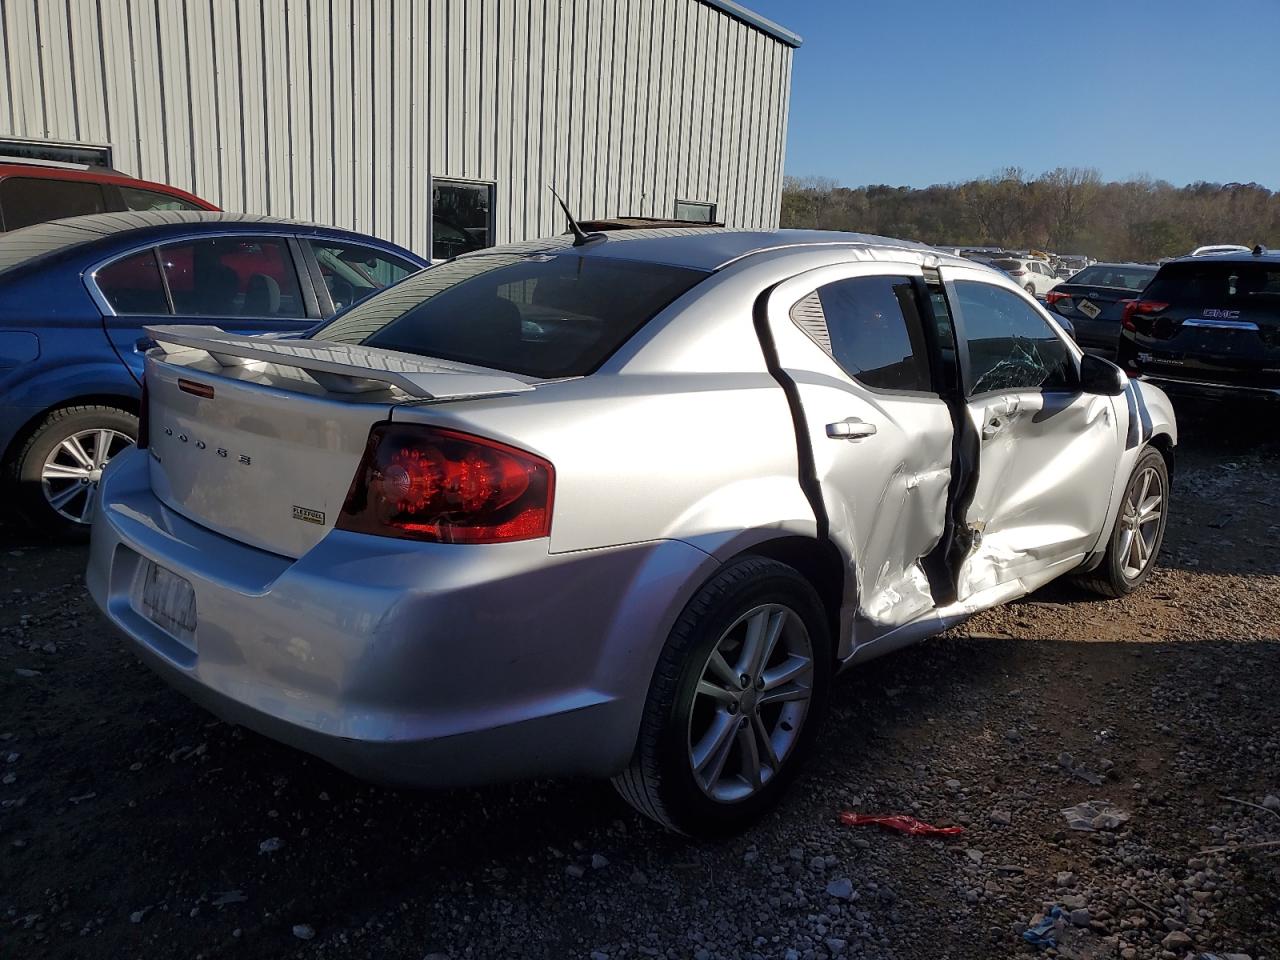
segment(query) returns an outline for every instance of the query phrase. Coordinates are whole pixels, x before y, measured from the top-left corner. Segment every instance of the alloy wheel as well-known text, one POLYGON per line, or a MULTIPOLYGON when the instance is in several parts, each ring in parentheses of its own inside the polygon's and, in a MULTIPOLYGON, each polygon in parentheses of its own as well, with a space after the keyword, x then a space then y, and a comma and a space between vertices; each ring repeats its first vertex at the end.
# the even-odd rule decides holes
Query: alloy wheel
POLYGON ((716 801, 731 803, 750 798, 776 777, 799 738, 813 695, 814 665, 813 644, 803 621, 793 609, 781 604, 765 604, 749 610, 724 632, 704 665, 695 693, 688 735, 688 761, 701 791, 716 801))
POLYGON ((1160 532, 1164 506, 1164 482, 1159 472, 1153 467, 1148 467, 1135 477, 1128 490, 1122 507, 1118 553, 1123 574, 1129 580, 1137 579, 1152 561, 1160 532))
POLYGON ((52 449, 41 468, 41 484, 44 497, 51 508, 64 518, 78 524, 90 523, 93 498, 103 470, 111 458, 134 443, 133 438, 112 428, 96 428, 79 431, 66 437, 52 449))

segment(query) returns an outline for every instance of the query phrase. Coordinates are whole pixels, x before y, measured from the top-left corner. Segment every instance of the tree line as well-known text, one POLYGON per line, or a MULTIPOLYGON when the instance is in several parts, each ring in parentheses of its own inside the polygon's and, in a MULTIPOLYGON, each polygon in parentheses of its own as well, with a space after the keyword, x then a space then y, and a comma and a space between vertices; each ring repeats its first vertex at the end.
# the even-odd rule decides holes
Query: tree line
POLYGON ((1280 194, 1255 183, 1195 183, 1182 187, 1144 177, 1125 181, 1103 181, 1096 169, 1059 168, 1032 178, 1018 167, 1008 167, 987 178, 921 188, 881 185, 846 187, 829 178, 787 176, 784 182, 780 224, 785 227, 847 230, 922 241, 933 245, 998 246, 1014 249, 1038 248, 1065 254, 1086 254, 1101 260, 1145 262, 1185 254, 1201 244, 1226 243, 1280 247, 1280 194))

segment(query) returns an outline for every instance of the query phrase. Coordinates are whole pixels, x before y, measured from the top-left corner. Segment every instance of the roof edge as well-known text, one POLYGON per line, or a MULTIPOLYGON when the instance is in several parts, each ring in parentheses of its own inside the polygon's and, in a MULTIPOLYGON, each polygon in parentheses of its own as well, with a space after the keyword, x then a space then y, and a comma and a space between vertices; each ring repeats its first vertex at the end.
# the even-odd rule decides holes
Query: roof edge
POLYGON ((803 39, 797 34, 731 0, 699 0, 706 5, 712 7, 753 27, 794 49, 802 45, 803 39))

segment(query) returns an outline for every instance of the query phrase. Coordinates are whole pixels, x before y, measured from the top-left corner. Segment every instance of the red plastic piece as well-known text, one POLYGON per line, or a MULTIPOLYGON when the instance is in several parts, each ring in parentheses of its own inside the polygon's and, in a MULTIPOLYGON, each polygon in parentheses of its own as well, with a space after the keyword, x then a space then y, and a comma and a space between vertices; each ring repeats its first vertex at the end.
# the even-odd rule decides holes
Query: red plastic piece
POLYGON ((959 826, 947 827, 938 827, 924 822, 914 817, 903 815, 867 815, 844 811, 839 814, 840 822, 848 826, 857 826, 874 824, 913 836, 952 836, 964 833, 964 828, 959 826))

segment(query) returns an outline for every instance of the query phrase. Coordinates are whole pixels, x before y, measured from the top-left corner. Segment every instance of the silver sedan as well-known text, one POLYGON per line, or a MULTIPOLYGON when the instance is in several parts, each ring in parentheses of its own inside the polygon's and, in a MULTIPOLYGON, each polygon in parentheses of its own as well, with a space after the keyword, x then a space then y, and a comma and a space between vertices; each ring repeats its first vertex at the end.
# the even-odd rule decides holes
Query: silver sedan
POLYGON ((373 779, 433 787, 573 773, 609 777, 642 813, 691 836, 740 831, 777 801, 814 741, 835 673, 934 634, 1068 573, 1110 597, 1136 590, 1150 573, 1164 534, 1176 425, 1165 395, 1078 348, 1051 317, 1007 275, 915 244, 854 234, 672 230, 557 239, 471 253, 413 276, 335 318, 306 339, 255 339, 197 326, 153 327, 139 448, 114 458, 101 482, 87 584, 100 607, 158 674, 216 713, 373 779))

